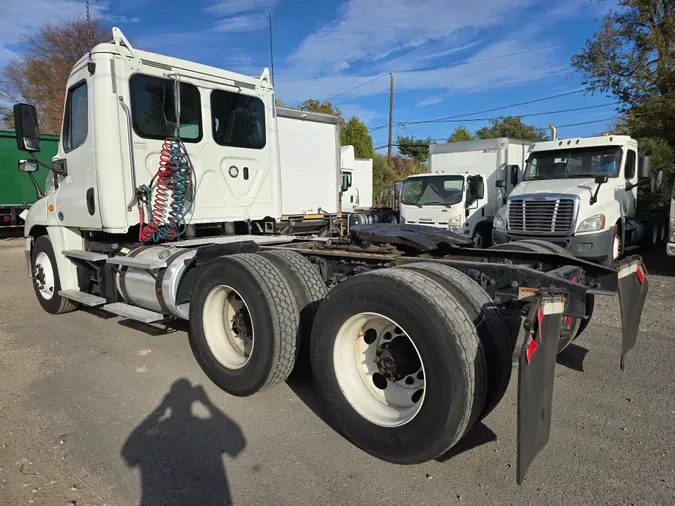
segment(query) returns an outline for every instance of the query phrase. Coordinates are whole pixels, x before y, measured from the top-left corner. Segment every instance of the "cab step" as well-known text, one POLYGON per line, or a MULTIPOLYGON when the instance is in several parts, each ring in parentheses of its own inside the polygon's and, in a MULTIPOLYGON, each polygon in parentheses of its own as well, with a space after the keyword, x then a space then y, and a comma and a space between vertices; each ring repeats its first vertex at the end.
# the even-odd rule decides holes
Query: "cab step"
POLYGON ((107 263, 139 269, 154 270, 165 268, 167 265, 165 260, 151 260, 149 261, 132 257, 123 256, 107 257, 107 263))
POLYGON ((106 299, 98 296, 77 290, 73 289, 66 290, 62 290, 58 292, 58 295, 67 299, 80 303, 89 307, 93 307, 100 306, 106 303, 106 299))
POLYGON ((165 315, 121 302, 106 304, 102 309, 122 317, 145 323, 153 323, 161 321, 165 319, 165 315))
POLYGON ((88 251, 80 250, 63 250, 62 253, 65 257, 79 259, 94 262, 101 262, 106 261, 109 257, 105 254, 88 251))

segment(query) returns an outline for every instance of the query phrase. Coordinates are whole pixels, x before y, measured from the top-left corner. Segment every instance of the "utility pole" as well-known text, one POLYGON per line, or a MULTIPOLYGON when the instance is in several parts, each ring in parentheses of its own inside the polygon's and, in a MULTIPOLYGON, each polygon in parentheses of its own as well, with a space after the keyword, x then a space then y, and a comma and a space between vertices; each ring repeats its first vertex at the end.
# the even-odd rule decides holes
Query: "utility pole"
POLYGON ((393 119, 393 109, 394 87, 394 77, 393 73, 390 73, 390 86, 389 109, 389 119, 388 142, 388 164, 391 165, 392 151, 392 141, 393 119))

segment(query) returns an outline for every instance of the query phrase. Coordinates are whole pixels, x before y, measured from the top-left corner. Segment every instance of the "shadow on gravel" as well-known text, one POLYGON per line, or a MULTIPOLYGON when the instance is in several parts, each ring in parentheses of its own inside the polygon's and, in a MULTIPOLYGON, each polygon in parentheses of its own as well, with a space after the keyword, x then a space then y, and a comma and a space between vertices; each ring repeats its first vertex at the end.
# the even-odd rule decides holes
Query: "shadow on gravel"
POLYGON ((194 386, 186 379, 182 378, 173 383, 170 390, 156 409, 136 427, 123 446, 121 454, 129 467, 138 468, 141 476, 141 497, 139 502, 141 506, 160 505, 230 505, 232 501, 222 455, 226 454, 234 458, 246 447, 246 441, 238 424, 228 417, 212 403, 201 386, 194 386), (208 417, 195 416, 193 406, 197 402, 208 412, 208 417))
POLYGON ((558 354, 556 360, 558 364, 579 372, 584 372, 583 367, 583 362, 589 350, 581 346, 571 343, 562 352, 558 354))
POLYGON ((653 251, 638 253, 642 255, 648 273, 652 275, 675 277, 675 257, 669 257, 665 250, 665 245, 661 244, 655 249, 653 251))
POLYGON ((435 459, 437 461, 443 463, 458 455, 483 445, 497 440, 496 434, 482 422, 478 422, 457 444, 435 459))

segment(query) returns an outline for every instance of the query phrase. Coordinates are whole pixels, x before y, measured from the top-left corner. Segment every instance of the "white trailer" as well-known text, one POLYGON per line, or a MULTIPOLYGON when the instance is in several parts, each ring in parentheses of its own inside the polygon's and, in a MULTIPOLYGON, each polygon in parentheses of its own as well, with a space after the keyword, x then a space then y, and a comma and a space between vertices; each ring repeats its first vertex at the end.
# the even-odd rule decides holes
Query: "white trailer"
POLYGON ((337 216, 339 209, 340 161, 340 131, 337 117, 277 106, 276 110, 279 140, 279 151, 281 174, 281 204, 282 220, 309 219, 325 218, 327 214, 337 216))
MULTIPOLYGON (((660 173, 651 174, 649 158, 638 156, 638 142, 629 136, 609 135, 581 138, 555 139, 555 127, 552 127, 554 140, 535 143, 531 148, 523 179, 510 194, 507 205, 501 208, 494 221, 493 240, 497 245, 527 239, 547 241, 565 249, 576 257, 611 265, 621 256, 644 246, 653 247, 666 235, 666 222, 664 214, 637 213, 638 194, 637 187, 643 184, 651 185, 653 192, 660 186, 660 173)), ((502 180, 497 184, 504 186, 507 182, 502 180)))
POLYGON ((410 176, 405 180, 400 207, 401 222, 445 228, 470 238, 476 247, 488 247, 491 241, 492 223, 497 210, 505 203, 506 195, 518 182, 531 143, 505 138, 493 139, 430 145, 429 153, 428 174, 410 176), (509 182, 505 188, 497 188, 496 183, 501 178, 509 182))
MULTIPOLYGON (((447 231, 411 225, 373 224, 352 227, 350 236, 324 240, 277 234, 276 225, 283 203, 281 158, 280 147, 274 92, 265 70, 259 79, 134 49, 117 28, 113 30, 113 43, 97 45, 75 65, 67 81, 63 130, 57 156, 50 162, 39 160, 40 141, 36 108, 28 104, 14 105, 17 146, 35 159, 18 161, 20 171, 34 172, 39 163, 52 171, 53 183, 25 215, 25 248, 28 270, 39 305, 51 314, 67 313, 85 305, 149 324, 178 319, 189 322, 188 338, 196 360, 214 383, 232 395, 247 396, 284 381, 295 368, 311 368, 328 414, 351 442, 380 459, 401 464, 421 463, 445 453, 500 402, 510 381, 515 346, 520 357, 517 454, 518 482, 549 438, 555 354, 577 336, 562 332, 562 316, 587 322, 591 287, 620 293, 625 354, 633 346, 648 287, 640 258, 632 258, 620 268, 629 275, 564 256, 466 248, 467 240, 447 231), (521 337, 512 319, 522 314, 521 337), (182 237, 191 226, 194 238, 182 237)), ((310 183, 298 181, 305 193, 320 191, 310 183)), ((295 160, 293 167, 299 175, 304 164, 295 160)), ((335 149, 328 134, 325 149, 335 149)))

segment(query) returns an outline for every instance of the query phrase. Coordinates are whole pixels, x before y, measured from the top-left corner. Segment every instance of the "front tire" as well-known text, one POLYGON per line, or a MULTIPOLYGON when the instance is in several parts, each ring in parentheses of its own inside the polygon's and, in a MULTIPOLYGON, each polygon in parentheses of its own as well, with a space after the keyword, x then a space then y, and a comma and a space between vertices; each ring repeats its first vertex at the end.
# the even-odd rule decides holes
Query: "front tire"
POLYGON ((48 236, 41 236, 36 239, 34 243, 31 256, 32 258, 33 282, 34 288, 38 301, 44 310, 51 314, 62 314, 74 311, 78 308, 77 304, 59 295, 61 289, 60 278, 53 248, 48 236))
POLYGON ((485 393, 485 362, 473 324, 463 307, 438 283, 417 272, 401 269, 385 269, 356 276, 345 281, 329 292, 317 314, 311 340, 312 367, 316 383, 336 424, 349 440, 365 451, 383 460, 401 464, 421 463, 439 456, 455 444, 468 430, 475 410, 482 410, 485 393))

